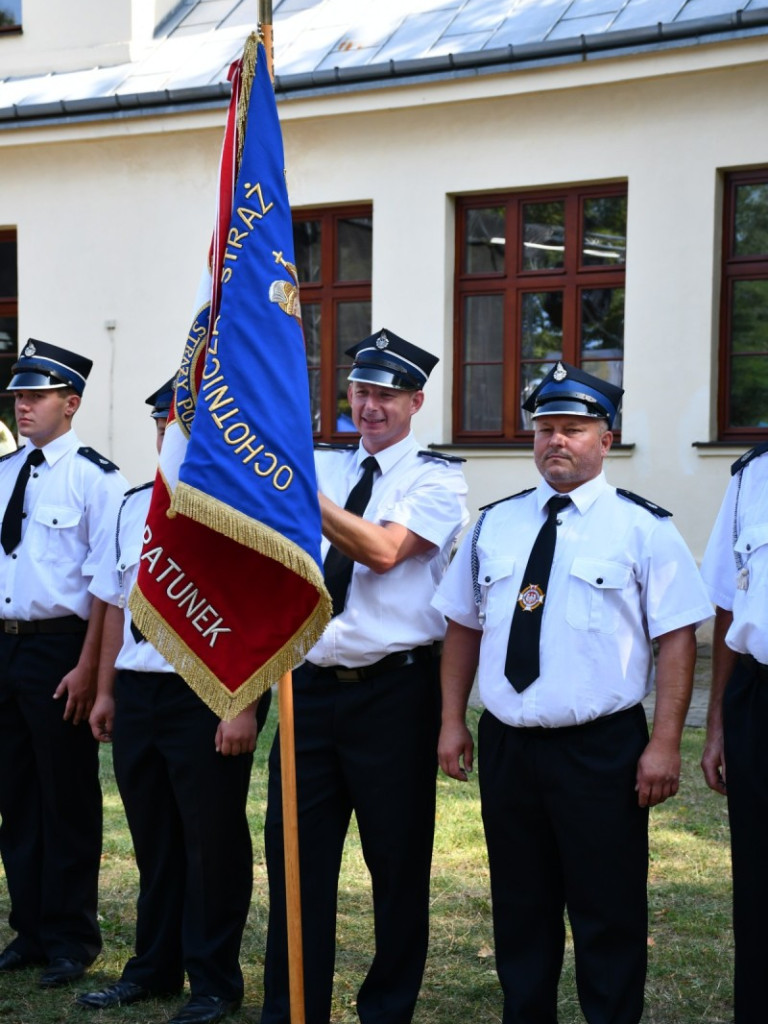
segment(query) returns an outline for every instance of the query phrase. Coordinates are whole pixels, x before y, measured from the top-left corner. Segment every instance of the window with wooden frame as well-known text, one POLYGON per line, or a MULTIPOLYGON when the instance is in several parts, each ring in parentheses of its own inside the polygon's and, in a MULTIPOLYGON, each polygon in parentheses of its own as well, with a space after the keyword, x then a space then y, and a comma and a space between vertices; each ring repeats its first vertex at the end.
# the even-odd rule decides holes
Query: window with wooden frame
POLYGON ((457 205, 455 315, 454 442, 489 444, 531 441, 532 422, 521 406, 558 358, 621 386, 623 369, 627 186, 619 184, 458 198, 457 205))
POLYGON ((295 255, 301 293, 302 317, 306 347, 314 434, 318 440, 330 441, 348 438, 355 431, 347 399, 347 376, 352 363, 345 350, 371 334, 372 210, 370 205, 315 210, 293 211, 295 255))
POLYGON ((20 31, 22 26, 21 17, 21 0, 0 0, 0 33, 5 32, 16 32, 20 31))
POLYGON ((768 438, 768 167, 757 170, 730 173, 725 177, 722 286, 721 291, 719 393, 718 407, 719 439, 738 442, 768 438))
POLYGON ((17 357, 18 347, 18 305, 17 250, 16 231, 7 229, 0 229, 0 417, 15 435, 16 428, 13 396, 5 389, 11 378, 11 368, 17 357))

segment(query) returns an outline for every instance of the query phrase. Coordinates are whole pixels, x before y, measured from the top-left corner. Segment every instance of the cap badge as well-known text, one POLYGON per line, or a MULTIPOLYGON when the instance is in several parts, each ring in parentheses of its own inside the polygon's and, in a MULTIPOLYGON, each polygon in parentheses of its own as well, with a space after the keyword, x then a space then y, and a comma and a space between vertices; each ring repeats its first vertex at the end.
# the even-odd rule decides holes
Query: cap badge
POLYGON ((389 345, 389 341, 388 337, 383 330, 376 340, 375 345, 380 350, 386 349, 389 345))
POLYGON ((537 584, 530 584, 518 594, 518 604, 523 611, 532 612, 544 603, 545 594, 537 584))
POLYGON ((23 355, 27 357, 31 357, 36 353, 36 349, 35 345, 31 342, 29 342, 23 351, 23 355))
POLYGON ((553 373, 553 377, 556 381, 560 382, 567 377, 567 371, 559 361, 553 373))

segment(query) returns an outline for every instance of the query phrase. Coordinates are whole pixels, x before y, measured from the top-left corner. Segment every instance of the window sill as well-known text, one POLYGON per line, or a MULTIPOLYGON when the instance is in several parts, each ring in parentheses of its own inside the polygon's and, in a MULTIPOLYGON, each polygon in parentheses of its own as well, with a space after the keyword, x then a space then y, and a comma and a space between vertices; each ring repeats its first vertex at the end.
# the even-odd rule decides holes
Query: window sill
MULTIPOLYGON (((533 444, 525 442, 501 442, 497 443, 437 443, 427 445, 429 449, 479 458, 507 457, 528 459, 532 456, 533 444)), ((609 457, 629 457, 636 447, 634 443, 614 443, 609 452, 609 457)))

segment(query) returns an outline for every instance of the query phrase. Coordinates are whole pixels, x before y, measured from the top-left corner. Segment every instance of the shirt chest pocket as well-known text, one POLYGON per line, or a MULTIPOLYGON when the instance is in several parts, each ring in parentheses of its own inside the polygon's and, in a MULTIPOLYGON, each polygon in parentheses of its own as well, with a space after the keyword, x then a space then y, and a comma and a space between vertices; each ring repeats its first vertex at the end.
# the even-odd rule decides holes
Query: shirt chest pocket
POLYGON ((138 565, 142 549, 141 544, 132 542, 121 547, 120 554, 116 564, 116 570, 118 574, 126 573, 133 569, 138 565))
POLYGON ((734 546, 735 550, 741 557, 745 564, 753 556, 764 557, 768 551, 768 523, 751 524, 742 530, 734 546))
POLYGON ((488 628, 505 621, 509 623, 517 595, 513 587, 513 579, 516 562, 510 558, 491 558, 480 556, 478 563, 479 611, 483 624, 488 628))
POLYGON ((48 504, 37 506, 33 514, 34 540, 38 556, 45 561, 82 561, 85 553, 80 536, 81 510, 74 507, 48 504))
POLYGON ((598 559, 575 558, 571 567, 568 585, 566 616, 568 623, 572 628, 602 633, 613 633, 617 628, 624 603, 624 593, 632 577, 631 567, 625 564, 598 559))

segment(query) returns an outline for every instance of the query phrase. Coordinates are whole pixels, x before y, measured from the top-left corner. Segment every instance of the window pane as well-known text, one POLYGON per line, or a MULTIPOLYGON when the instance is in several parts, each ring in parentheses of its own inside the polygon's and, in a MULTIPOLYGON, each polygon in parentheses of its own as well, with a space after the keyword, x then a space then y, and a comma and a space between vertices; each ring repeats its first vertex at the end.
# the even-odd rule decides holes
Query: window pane
POLYGON ((521 296, 521 351, 523 359, 556 359, 562 355, 563 333, 563 294, 560 290, 551 292, 525 293, 521 296))
MULTIPOLYGON (((587 372, 600 379, 608 381, 619 387, 622 387, 623 369, 623 360, 602 360, 584 359, 581 367, 587 372)), ((613 431, 621 430, 621 411, 619 411, 614 419, 612 427, 613 431)))
POLYGON ((624 289, 620 288, 584 289, 581 294, 581 355, 583 360, 593 358, 598 352, 603 356, 622 357, 624 341, 624 289))
POLYGON ((310 220, 294 221, 293 229, 295 256, 296 264, 300 283, 314 283, 321 281, 321 250, 322 228, 320 221, 310 220))
POLYGON ((498 366, 484 365, 464 366, 463 377, 463 416, 462 429, 468 431, 489 431, 500 432, 502 425, 502 392, 503 376, 498 366))
POLYGON ((463 369, 464 387, 462 393, 462 410, 463 429, 469 431, 500 431, 502 422, 503 342, 504 314, 504 299, 502 295, 470 296, 464 302, 463 369))
POLYGON ((500 272, 504 271, 505 255, 505 207, 471 208, 466 211, 465 234, 464 269, 466 273, 479 273, 500 272))
POLYGON ((21 25, 21 0, 0 0, 0 29, 13 27, 21 25))
MULTIPOLYGON (((11 368, 17 357, 18 345, 18 321, 16 316, 0 315, 0 392, 4 391, 11 378, 11 368)), ((16 428, 14 402, 12 394, 7 392, 0 395, 0 417, 16 436, 16 428)))
POLYGON ((583 238, 582 253, 583 265, 616 265, 625 263, 626 255, 626 230, 627 200, 626 196, 606 196, 585 199, 583 210, 583 238))
POLYGON ((537 363, 524 363, 521 367, 520 421, 519 426, 522 430, 533 430, 532 414, 522 409, 522 405, 539 385, 555 363, 550 362, 537 363))
POLYGON ((338 281, 367 280, 372 277, 372 217, 360 217, 340 220, 337 225, 337 242, 338 246, 337 273, 338 281))
POLYGON ((731 385, 730 420, 729 427, 768 427, 768 356, 764 355, 734 357, 731 362, 731 385))
POLYGON ((320 367, 320 333, 321 313, 319 304, 306 304, 302 303, 302 321, 309 378, 312 423, 314 432, 320 431, 321 406, 320 401, 320 384, 321 380, 320 367))
POLYGON ((735 190, 734 243, 734 255, 768 254, 768 182, 738 185, 735 190))
POLYGON ((337 307, 337 324, 336 353, 337 359, 336 382, 336 407, 337 417, 334 431, 354 432, 355 428, 351 417, 347 395, 349 370, 352 364, 351 358, 346 353, 346 349, 367 337, 371 334, 371 304, 367 301, 339 303, 337 307))
POLYGON ((540 203, 523 203, 523 243, 522 264, 523 270, 546 270, 564 267, 565 249, 565 209, 563 201, 540 203))
POLYGON ((16 240, 0 240, 0 298, 16 300, 18 294, 17 277, 17 251, 16 240))
POLYGON ((755 280, 753 281, 735 281, 733 285, 731 331, 731 354, 751 352, 768 353, 768 280, 755 280))
POLYGON ((467 297, 465 304, 463 350, 465 363, 492 362, 500 363, 503 357, 503 334, 504 300, 501 295, 467 297))

